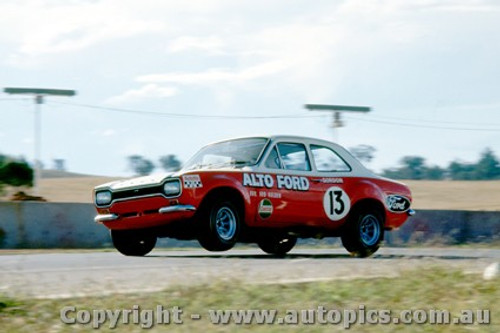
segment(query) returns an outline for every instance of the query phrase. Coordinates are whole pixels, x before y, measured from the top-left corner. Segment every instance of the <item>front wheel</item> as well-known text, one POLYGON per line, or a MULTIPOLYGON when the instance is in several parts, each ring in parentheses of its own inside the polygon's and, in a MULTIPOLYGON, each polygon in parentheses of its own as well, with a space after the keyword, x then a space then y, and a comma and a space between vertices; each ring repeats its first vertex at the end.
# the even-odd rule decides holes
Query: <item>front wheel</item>
POLYGON ((155 247, 157 239, 155 236, 147 233, 133 230, 111 230, 111 236, 114 247, 121 253, 127 256, 143 256, 147 254, 155 247))
POLYGON ((231 249, 235 244, 241 231, 241 222, 240 213, 236 206, 231 201, 225 200, 217 200, 205 211, 200 222, 198 240, 201 246, 207 250, 212 251, 225 251, 231 249))
POLYGON ((285 256, 288 252, 292 250, 296 243, 298 239, 294 236, 282 235, 270 235, 264 237, 257 242, 258 245, 261 250, 269 254, 277 256, 285 256))
POLYGON ((384 235, 384 221, 381 214, 377 211, 363 210, 359 210, 358 212, 354 212, 353 218, 348 221, 345 229, 341 237, 342 243, 346 249, 348 251, 353 255, 359 257, 369 257, 378 250, 384 235))

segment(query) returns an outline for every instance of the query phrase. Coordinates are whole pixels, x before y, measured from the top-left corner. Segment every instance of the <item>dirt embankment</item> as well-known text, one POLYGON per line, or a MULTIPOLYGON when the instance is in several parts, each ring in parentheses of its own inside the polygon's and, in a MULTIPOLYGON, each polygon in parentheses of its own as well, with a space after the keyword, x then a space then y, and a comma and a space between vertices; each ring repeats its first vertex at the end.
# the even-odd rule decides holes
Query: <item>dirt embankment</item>
MULTIPOLYGON (((419 209, 479 210, 492 211, 500 211, 500 181, 402 181, 409 186, 413 194, 413 208, 419 209)), ((105 183, 120 178, 90 176, 84 177, 74 177, 42 178, 40 186, 40 195, 50 202, 67 202, 88 203, 92 203, 92 190, 97 185, 105 183)))

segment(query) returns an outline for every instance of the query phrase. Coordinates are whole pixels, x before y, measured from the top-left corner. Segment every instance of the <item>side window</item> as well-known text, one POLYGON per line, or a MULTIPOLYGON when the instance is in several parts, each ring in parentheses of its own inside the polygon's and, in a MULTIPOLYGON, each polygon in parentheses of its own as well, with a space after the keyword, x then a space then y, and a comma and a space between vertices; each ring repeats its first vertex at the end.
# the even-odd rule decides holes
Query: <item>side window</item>
POLYGON ((351 171, 351 167, 338 155, 334 151, 327 147, 316 145, 311 145, 310 147, 316 167, 318 171, 328 172, 346 172, 351 171))
POLYGON ((267 168, 276 169, 282 169, 281 163, 279 157, 276 147, 275 145, 270 153, 265 163, 265 165, 267 168))
POLYGON ((310 164, 305 147, 301 144, 289 143, 278 143, 277 146, 282 161, 284 165, 284 169, 290 170, 309 171, 311 170, 310 164))

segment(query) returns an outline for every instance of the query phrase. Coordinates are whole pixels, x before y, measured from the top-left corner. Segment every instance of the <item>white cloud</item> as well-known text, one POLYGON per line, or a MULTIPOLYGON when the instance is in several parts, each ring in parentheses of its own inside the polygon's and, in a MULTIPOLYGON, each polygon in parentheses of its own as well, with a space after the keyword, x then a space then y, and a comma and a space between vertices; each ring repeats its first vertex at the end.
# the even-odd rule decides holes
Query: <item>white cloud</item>
POLYGON ((147 151, 146 146, 143 142, 137 142, 137 138, 134 143, 125 143, 121 148, 119 152, 121 155, 125 156, 136 155, 136 154, 140 155, 144 155, 146 151, 147 151))
POLYGON ((500 9, 497 1, 495 4, 495 0, 430 0, 425 1, 421 1, 414 4, 408 4, 408 6, 414 8, 434 11, 457 12, 486 12, 499 11, 500 9))
POLYGON ((33 138, 30 138, 26 137, 22 139, 22 142, 23 144, 32 145, 34 141, 33 142, 33 138))
POLYGON ((123 104, 140 100, 155 98, 166 98, 174 96, 178 94, 179 90, 174 87, 163 87, 153 83, 147 84, 138 89, 134 89, 128 90, 121 94, 117 96, 112 97, 106 100, 105 103, 114 105, 123 104))
POLYGON ((115 129, 107 129, 103 131, 99 134, 104 137, 109 137, 114 136, 118 133, 117 132, 115 129))
POLYGON ((0 12, 2 12, 2 20, 0 24, 0 38, 17 46, 17 51, 8 56, 10 63, 17 65, 36 62, 36 58, 42 55, 63 53, 81 50, 105 41, 139 35, 144 33, 161 31, 164 27, 163 22, 136 16, 134 10, 127 10, 127 4, 114 0, 91 2, 57 2, 28 0, 24 1, 9 2, 0 4, 0 12))
POLYGON ((281 61, 271 61, 246 68, 238 70, 225 69, 221 68, 212 68, 202 72, 186 73, 179 72, 177 73, 153 74, 140 76, 137 79, 138 82, 152 82, 157 83, 164 82, 181 84, 186 85, 211 85, 219 83, 241 83, 273 75, 281 72, 285 70, 289 67, 288 63, 281 61))
POLYGON ((173 40, 173 41, 169 43, 167 48, 167 52, 172 53, 176 53, 180 52, 193 50, 198 51, 202 51, 212 55, 217 55, 224 54, 223 50, 222 50, 225 44, 222 39, 216 36, 202 37, 187 36, 183 36, 173 40))

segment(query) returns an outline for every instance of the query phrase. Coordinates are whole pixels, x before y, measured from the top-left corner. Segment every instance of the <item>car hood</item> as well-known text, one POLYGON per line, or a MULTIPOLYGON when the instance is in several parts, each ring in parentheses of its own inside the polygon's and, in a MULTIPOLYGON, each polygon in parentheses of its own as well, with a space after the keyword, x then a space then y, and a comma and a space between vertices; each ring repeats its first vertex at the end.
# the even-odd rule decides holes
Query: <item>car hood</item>
POLYGON ((147 176, 133 178, 125 180, 120 180, 107 183, 95 187, 95 190, 104 189, 119 190, 131 188, 143 187, 153 185, 158 185, 162 183, 165 179, 170 177, 175 173, 161 173, 163 174, 158 174, 147 176))

